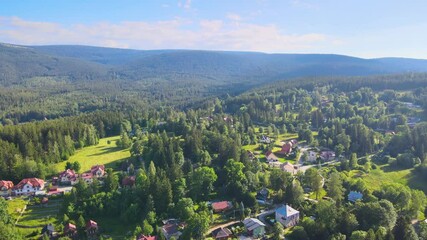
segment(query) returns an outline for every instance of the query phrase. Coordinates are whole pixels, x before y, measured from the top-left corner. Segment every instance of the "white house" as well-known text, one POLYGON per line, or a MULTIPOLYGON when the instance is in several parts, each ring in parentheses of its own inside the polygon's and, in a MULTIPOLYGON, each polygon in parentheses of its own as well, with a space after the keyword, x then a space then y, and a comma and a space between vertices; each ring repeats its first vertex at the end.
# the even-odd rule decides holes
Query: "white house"
POLYGON ((299 211, 298 211, 287 205, 283 205, 283 206, 276 209, 275 213, 275 217, 276 221, 281 223, 284 227, 291 227, 297 225, 299 220, 299 215, 300 217, 299 211))
POLYGON ((75 185, 77 183, 78 179, 78 174, 75 173, 75 171, 71 169, 67 169, 66 171, 61 172, 58 179, 61 182, 59 183, 66 184, 75 185))
POLYGON ((12 193, 15 195, 33 195, 37 193, 35 192, 39 192, 44 189, 45 182, 44 181, 44 180, 36 178, 28 178, 20 181, 13 189, 12 193))

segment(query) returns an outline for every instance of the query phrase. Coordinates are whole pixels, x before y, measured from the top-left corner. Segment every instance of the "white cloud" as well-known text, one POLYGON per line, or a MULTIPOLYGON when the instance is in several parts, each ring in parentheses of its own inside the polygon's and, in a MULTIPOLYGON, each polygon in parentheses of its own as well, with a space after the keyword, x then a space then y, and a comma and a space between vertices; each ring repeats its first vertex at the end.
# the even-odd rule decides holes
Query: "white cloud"
POLYGON ((182 0, 178 1, 178 7, 187 9, 191 9, 192 0, 185 0, 181 1, 182 0))
POLYGON ((233 13, 229 13, 225 16, 230 20, 233 21, 237 21, 237 22, 242 20, 241 16, 237 14, 233 13))
POLYGON ((239 24, 220 20, 202 20, 195 22, 179 18, 166 21, 149 22, 139 21, 128 21, 116 23, 102 22, 91 24, 79 24, 67 26, 49 22, 34 22, 15 17, 0 17, 0 42, 4 42, 28 45, 61 44, 74 44, 141 49, 196 49, 219 50, 255 51, 272 52, 303 52, 316 51, 327 45, 331 45, 340 40, 318 33, 296 34, 284 34, 276 25, 262 25, 239 22, 239 24))

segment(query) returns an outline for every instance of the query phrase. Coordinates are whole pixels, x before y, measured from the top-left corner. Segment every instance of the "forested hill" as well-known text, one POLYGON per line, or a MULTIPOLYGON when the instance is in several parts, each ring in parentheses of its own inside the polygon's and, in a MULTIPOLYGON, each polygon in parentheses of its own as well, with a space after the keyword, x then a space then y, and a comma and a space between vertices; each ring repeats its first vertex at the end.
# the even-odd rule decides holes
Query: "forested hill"
POLYGON ((106 68, 98 63, 86 61, 82 59, 78 59, 45 54, 38 51, 32 48, 6 44, 0 44, 0 84, 7 85, 15 83, 20 83, 23 79, 39 76, 66 76, 71 79, 81 79, 85 80, 92 79, 100 79, 108 77, 108 72, 106 68))
POLYGON ((0 65, 2 74, 1 78, 7 81, 37 76, 70 76, 74 79, 113 79, 138 80, 154 77, 173 81, 191 78, 199 78, 204 81, 207 79, 237 83, 242 82, 249 82, 257 85, 267 82, 288 78, 312 76, 361 76, 379 74, 411 72, 427 72, 427 60, 393 58, 373 59, 364 59, 340 55, 326 54, 271 54, 248 52, 207 51, 187 50, 155 50, 151 51, 107 48, 84 46, 37 46, 25 47, 7 44, 0 44, 0 65))

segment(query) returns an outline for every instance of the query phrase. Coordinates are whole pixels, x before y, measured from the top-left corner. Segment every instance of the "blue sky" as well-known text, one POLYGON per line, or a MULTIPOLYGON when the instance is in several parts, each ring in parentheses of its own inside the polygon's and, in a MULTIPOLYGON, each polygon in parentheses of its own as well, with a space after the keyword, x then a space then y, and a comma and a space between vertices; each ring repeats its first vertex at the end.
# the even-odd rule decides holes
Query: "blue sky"
POLYGON ((142 49, 190 49, 256 51, 275 53, 336 53, 369 58, 391 56, 402 57, 427 58, 427 18, 424 13, 427 8, 427 1, 421 0, 402 1, 392 0, 275 0, 204 0, 172 0, 168 1, 130 0, 60 0, 28 0, 12 1, 0 0, 0 42, 30 45, 63 44, 73 44, 142 49))

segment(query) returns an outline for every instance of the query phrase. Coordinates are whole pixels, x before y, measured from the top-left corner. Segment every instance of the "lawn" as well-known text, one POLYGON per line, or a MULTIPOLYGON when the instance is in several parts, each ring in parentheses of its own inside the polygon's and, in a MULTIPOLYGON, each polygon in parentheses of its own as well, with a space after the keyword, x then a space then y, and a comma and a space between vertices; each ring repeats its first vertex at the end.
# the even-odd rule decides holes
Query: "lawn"
POLYGON ((422 190, 427 194, 427 185, 425 185, 423 179, 420 179, 416 173, 411 169, 401 169, 389 166, 388 164, 379 166, 375 169, 371 170, 368 174, 361 171, 355 170, 351 171, 349 176, 353 178, 360 178, 364 180, 369 190, 377 190, 383 185, 395 183, 401 184, 413 188, 417 189, 422 190))
MULTIPOLYGON (((77 161, 81 164, 81 168, 80 172, 90 170, 91 166, 99 164, 103 164, 110 168, 116 168, 115 162, 119 161, 123 161, 130 158, 130 154, 129 149, 122 150, 116 146, 116 142, 119 138, 118 136, 100 139, 98 144, 94 146, 90 146, 76 151, 74 155, 70 157, 69 162, 73 162, 77 161)), ((59 171, 63 171, 66 165, 66 161, 56 164, 56 169, 59 171)))
MULTIPOLYGON (((27 207, 21 218, 19 218, 17 229, 22 235, 26 236, 26 239, 38 239, 38 236, 42 228, 42 226, 48 223, 52 223, 57 224, 57 216, 61 202, 61 200, 51 200, 49 204, 45 207, 27 205, 27 207), (30 228, 23 228, 18 226, 21 225, 30 226, 30 228)), ((22 198, 15 198, 15 199, 8 201, 8 211, 12 216, 15 221, 20 214, 22 210, 27 203, 27 201, 22 198)))
POLYGON ((113 239, 114 240, 124 239, 129 233, 132 233, 136 226, 136 224, 124 224, 122 220, 118 217, 114 218, 110 218, 105 217, 101 218, 92 219, 97 222, 103 235, 107 235, 113 239))
POLYGON ((8 212, 14 220, 14 221, 19 217, 20 213, 23 209, 27 203, 27 200, 25 200, 22 198, 15 198, 12 200, 7 201, 8 207, 8 212))

